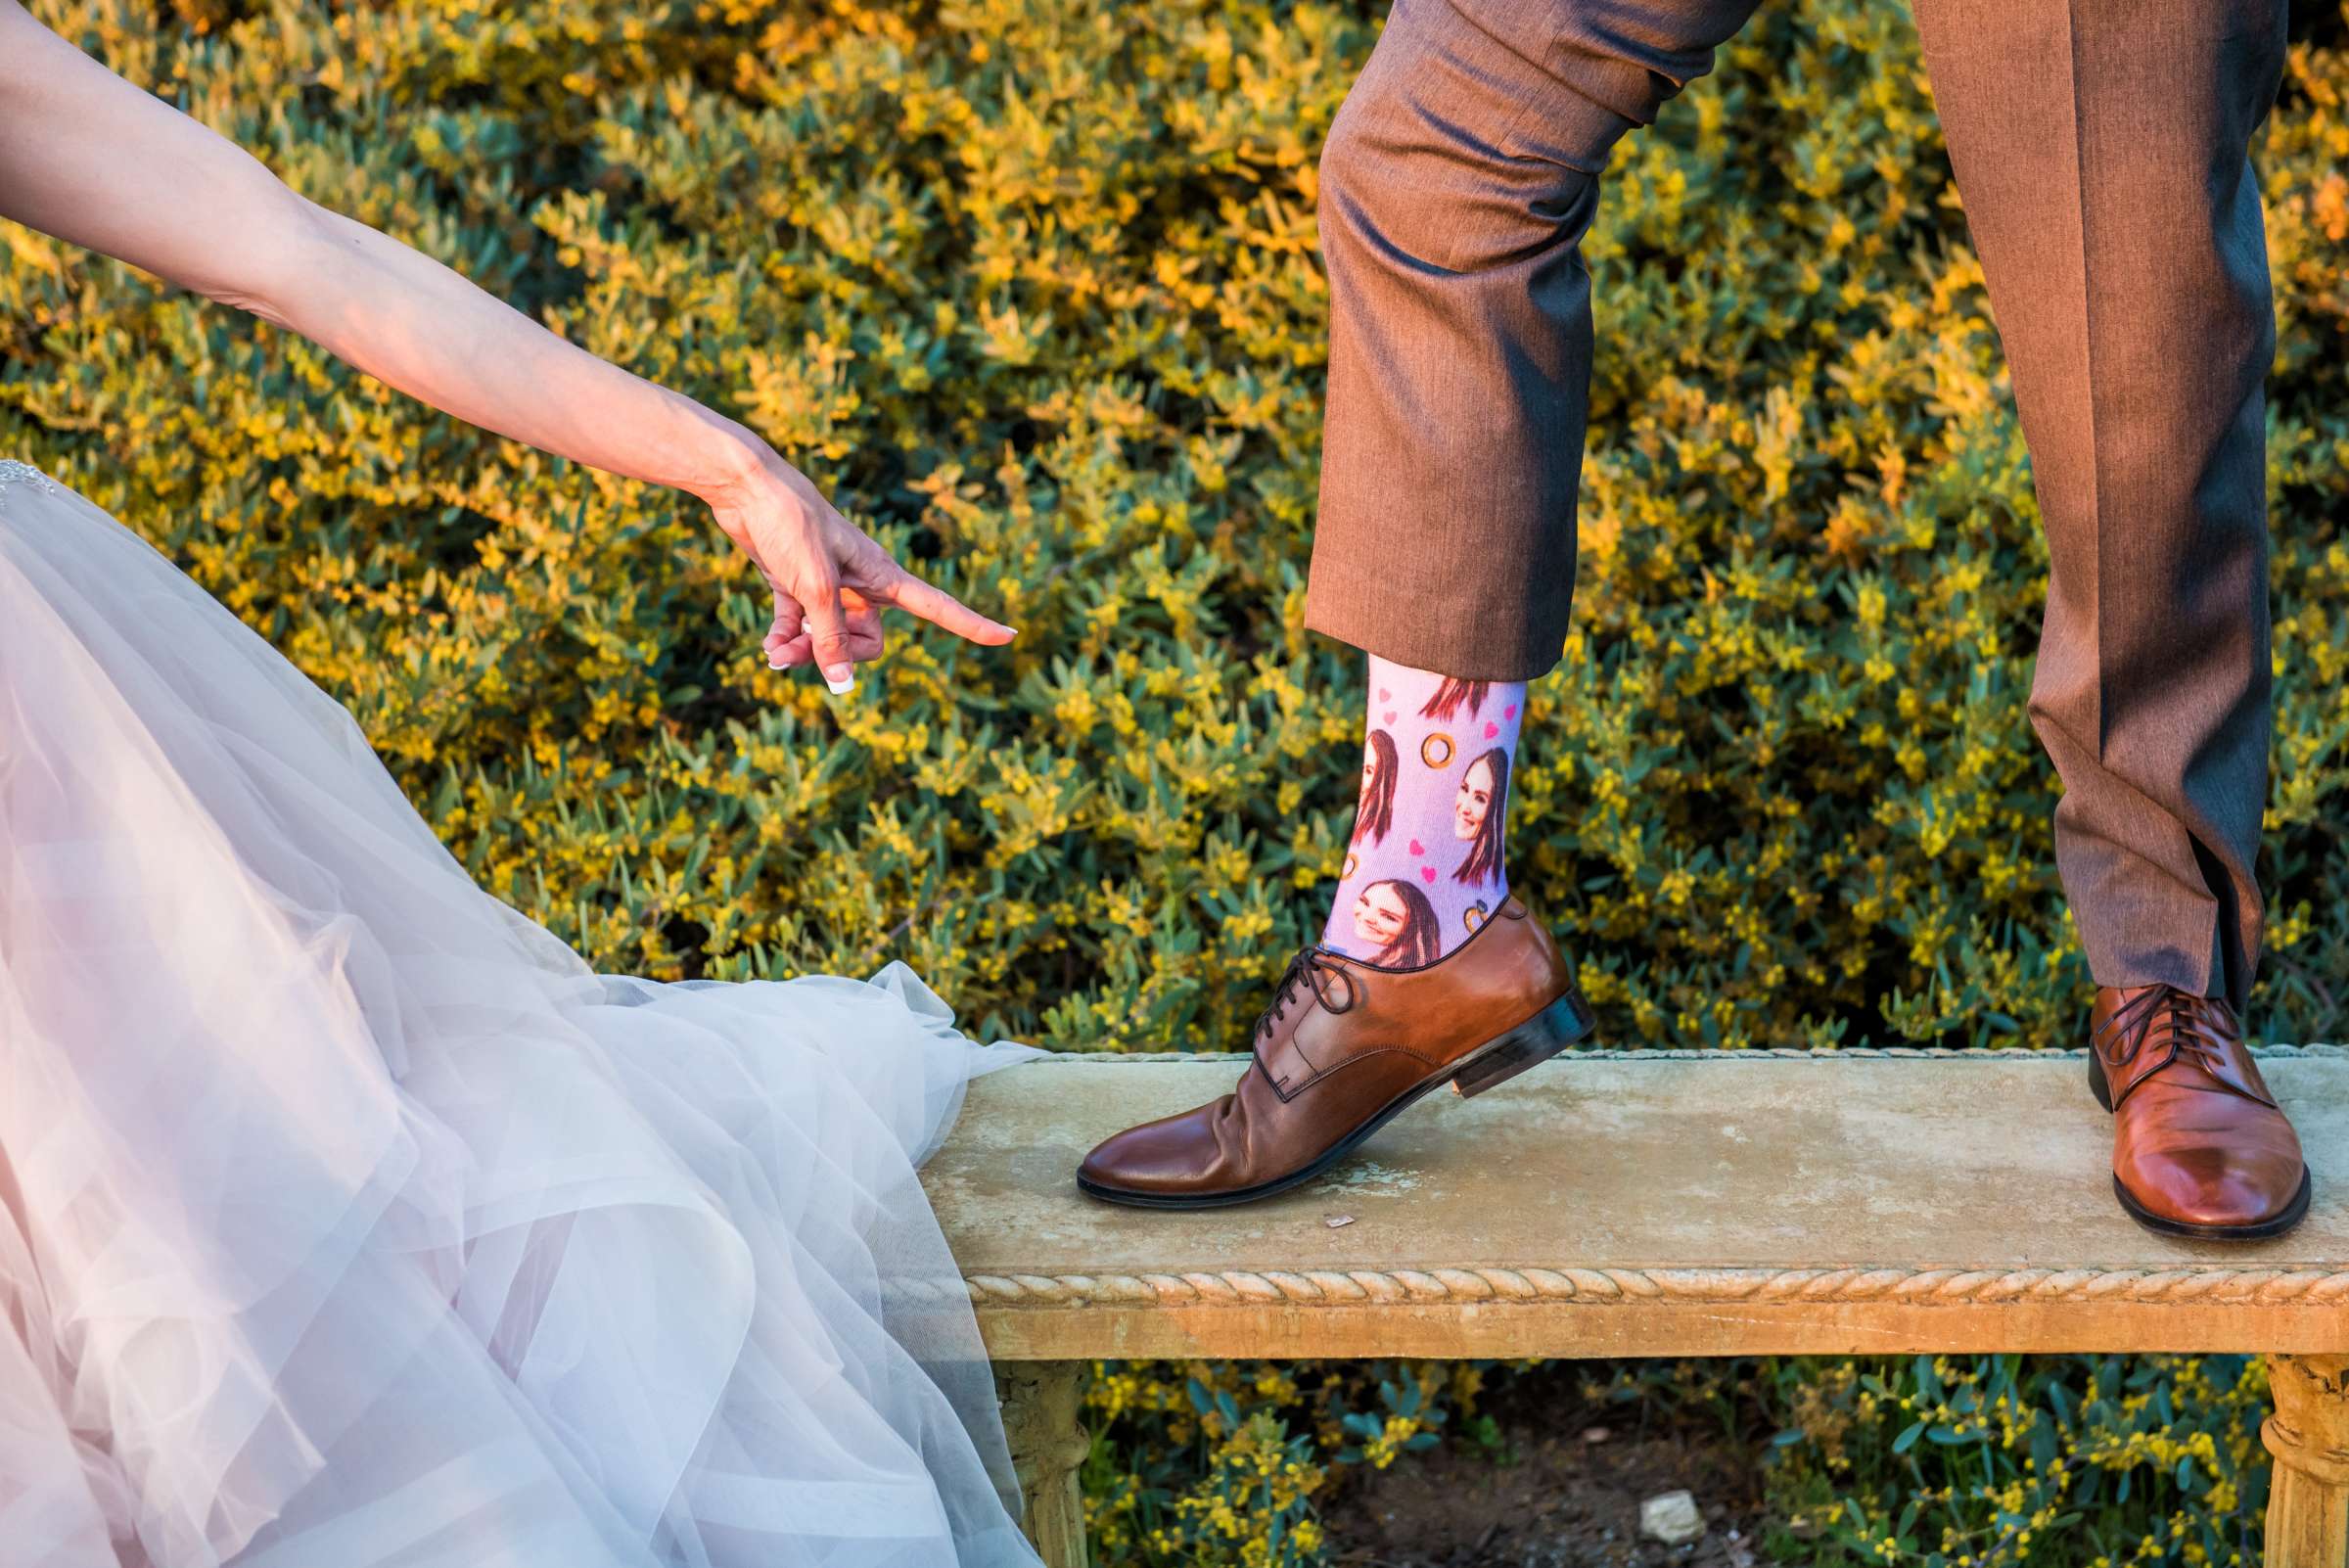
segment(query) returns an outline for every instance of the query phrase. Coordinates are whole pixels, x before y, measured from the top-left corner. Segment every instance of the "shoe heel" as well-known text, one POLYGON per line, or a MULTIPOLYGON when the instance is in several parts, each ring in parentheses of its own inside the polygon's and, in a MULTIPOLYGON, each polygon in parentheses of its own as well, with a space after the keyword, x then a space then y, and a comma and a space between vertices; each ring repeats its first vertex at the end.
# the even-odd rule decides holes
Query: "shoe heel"
POLYGON ((1451 1080, 1454 1090, 1463 1097, 1472 1096, 1497 1084, 1554 1055, 1592 1032, 1594 1017, 1577 990, 1570 989, 1541 1012, 1476 1053, 1451 1080))
POLYGON ((2108 1079, 2099 1057, 2092 1049, 2088 1060, 2089 1080, 2091 1090, 2099 1106, 2108 1113, 2112 1113, 2113 1107, 2108 1079))

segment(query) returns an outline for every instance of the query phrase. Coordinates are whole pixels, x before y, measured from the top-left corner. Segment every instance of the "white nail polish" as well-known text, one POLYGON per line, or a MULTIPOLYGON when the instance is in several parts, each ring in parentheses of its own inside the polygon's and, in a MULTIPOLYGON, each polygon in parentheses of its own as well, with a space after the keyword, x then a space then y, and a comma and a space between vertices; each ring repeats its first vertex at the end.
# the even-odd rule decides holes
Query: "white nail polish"
POLYGON ((852 690, 854 683, 853 677, 836 678, 826 676, 827 689, 834 695, 843 695, 852 690))

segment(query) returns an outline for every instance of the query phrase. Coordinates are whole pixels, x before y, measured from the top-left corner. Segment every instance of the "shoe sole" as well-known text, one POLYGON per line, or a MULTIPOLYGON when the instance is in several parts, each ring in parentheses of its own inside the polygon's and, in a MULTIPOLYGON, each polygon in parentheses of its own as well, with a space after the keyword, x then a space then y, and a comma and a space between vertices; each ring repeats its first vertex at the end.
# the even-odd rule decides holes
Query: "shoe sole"
POLYGON ((1481 1093, 1547 1059, 1590 1034, 1595 1018, 1578 992, 1572 987, 1532 1018, 1473 1050, 1462 1060, 1407 1089, 1306 1166, 1279 1178, 1221 1194, 1161 1193, 1106 1186, 1079 1175, 1076 1182, 1082 1191, 1096 1199, 1135 1207, 1175 1210, 1217 1208, 1257 1201, 1308 1182, 1353 1152, 1392 1119, 1426 1094, 1450 1082, 1464 1098, 1481 1093))
MULTIPOLYGON (((2212 1224, 2185 1222, 2150 1212, 2140 1203, 2116 1175, 2111 1179, 2120 1208, 2142 1226, 2166 1237, 2194 1240, 2268 1240, 2291 1230, 2307 1216, 2313 1193, 2313 1176, 2306 1170, 2293 1199, 2278 1215, 2255 1222, 2239 1224, 2212 1224)), ((2108 1081, 2100 1061, 2092 1050, 2089 1059, 2090 1085, 2096 1100, 2108 1114, 2113 1111, 2108 1081)))

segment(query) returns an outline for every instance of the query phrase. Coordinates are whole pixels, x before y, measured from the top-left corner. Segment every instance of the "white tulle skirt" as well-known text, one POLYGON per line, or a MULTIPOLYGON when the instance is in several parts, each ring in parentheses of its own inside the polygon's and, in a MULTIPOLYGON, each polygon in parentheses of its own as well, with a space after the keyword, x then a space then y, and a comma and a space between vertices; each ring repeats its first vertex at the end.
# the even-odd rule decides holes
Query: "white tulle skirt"
POLYGON ((13 1568, 90 1564, 329 1568, 1031 1564, 990 1377, 960 1280, 914 1174, 956 1115, 967 1079, 1041 1053, 968 1040, 910 971, 757 984, 659 983, 599 975, 545 930, 478 889, 404 800, 346 713, 145 542, 82 497, 18 467, 0 472, 0 1558, 13 1568))

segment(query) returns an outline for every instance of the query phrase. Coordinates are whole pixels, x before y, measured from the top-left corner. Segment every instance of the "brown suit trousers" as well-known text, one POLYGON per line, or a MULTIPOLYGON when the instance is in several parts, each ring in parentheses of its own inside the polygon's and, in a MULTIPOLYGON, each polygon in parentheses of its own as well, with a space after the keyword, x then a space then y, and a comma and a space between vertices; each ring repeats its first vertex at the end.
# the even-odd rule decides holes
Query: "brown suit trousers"
MULTIPOLYGON (((2065 786, 2054 819, 2058 869, 2097 984, 2167 983, 2243 1003, 2259 948, 2263 908, 2254 876, 2271 723, 2263 385, 2276 341, 2260 203, 2246 149, 2281 85, 2287 0, 1913 0, 1946 138, 2010 370, 2052 562, 2029 715, 2065 786)), ((1556 663, 1567 630, 1593 324, 1581 248, 1611 146, 1710 65, 1756 0, 1395 0, 1384 33, 1335 119, 1320 161, 1319 234, 1331 291, 1330 354, 1319 518, 1310 582, 1309 625, 1396 662, 1464 677, 1531 679, 1556 663), (1450 584, 1445 615, 1399 614, 1411 582, 1450 584), (1404 517, 1395 497, 1441 497, 1404 517)))

